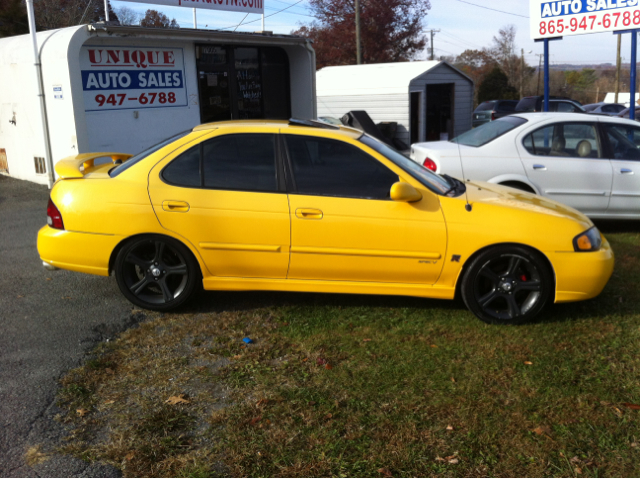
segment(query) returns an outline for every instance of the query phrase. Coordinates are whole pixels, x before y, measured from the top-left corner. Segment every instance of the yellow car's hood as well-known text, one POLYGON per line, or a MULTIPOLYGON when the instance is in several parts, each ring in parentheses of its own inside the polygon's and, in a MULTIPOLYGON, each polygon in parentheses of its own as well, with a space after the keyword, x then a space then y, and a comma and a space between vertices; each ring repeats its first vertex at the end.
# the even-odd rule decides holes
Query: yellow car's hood
POLYGON ((535 213, 550 215, 573 220, 584 224, 586 228, 593 226, 591 220, 583 214, 576 210, 561 203, 530 193, 512 188, 485 182, 478 181, 466 182, 467 190, 467 195, 469 203, 480 203, 522 210, 535 213))

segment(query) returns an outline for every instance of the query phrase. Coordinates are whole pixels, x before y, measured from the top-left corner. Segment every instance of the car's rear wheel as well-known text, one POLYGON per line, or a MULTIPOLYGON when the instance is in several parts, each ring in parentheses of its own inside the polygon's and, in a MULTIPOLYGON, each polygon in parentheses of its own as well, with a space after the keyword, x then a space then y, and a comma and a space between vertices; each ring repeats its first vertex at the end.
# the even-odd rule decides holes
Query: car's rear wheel
POLYGON ((462 297, 468 308, 480 319, 491 324, 521 324, 532 320, 549 302, 552 297, 554 285, 552 272, 545 258, 538 252, 519 246, 497 246, 484 251, 473 260, 464 274, 461 286, 462 297))
POLYGON ((197 288, 200 280, 200 273, 198 265, 188 249, 178 241, 168 237, 149 235, 132 239, 123 246, 116 257, 115 266, 115 276, 120 289, 127 299, 136 305, 146 309, 164 311, 175 308, 187 301, 197 288))

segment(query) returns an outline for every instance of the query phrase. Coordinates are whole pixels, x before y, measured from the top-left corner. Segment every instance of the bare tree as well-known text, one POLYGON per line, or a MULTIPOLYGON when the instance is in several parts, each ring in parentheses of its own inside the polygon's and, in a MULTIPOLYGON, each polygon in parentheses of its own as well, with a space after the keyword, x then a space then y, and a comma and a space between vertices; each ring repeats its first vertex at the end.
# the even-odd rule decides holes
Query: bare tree
POLYGON ((507 77, 511 86, 516 87, 519 85, 520 75, 520 59, 516 52, 515 39, 517 31, 515 25, 507 25, 499 30, 498 35, 493 37, 493 45, 485 51, 500 67, 507 77))
POLYGON ((115 11, 121 25, 138 25, 142 17, 142 15, 134 10, 128 7, 123 7, 115 9, 115 11))
MULTIPOLYGON (((35 0, 34 5, 37 27, 38 30, 44 30, 53 29, 99 21, 104 21, 105 17, 104 12, 104 4, 103 0, 35 0)), ((117 15, 113 11, 108 3, 110 21, 117 21, 117 15)))

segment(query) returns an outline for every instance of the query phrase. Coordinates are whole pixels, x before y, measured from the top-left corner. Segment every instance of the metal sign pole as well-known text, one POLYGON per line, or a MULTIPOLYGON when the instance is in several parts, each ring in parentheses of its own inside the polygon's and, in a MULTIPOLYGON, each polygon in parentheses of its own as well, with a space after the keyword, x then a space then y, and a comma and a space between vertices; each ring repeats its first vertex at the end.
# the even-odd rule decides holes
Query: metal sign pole
POLYGON ((193 17, 194 29, 197 29, 197 23, 196 8, 193 8, 193 17))
POLYGON ((109 22, 109 15, 108 0, 104 0, 105 19, 106 22, 109 22))
POLYGON ((635 120, 636 98, 636 78, 637 68, 636 64, 637 50, 637 42, 638 30, 631 30, 631 44, 630 87, 630 104, 629 117, 631 120, 635 120))

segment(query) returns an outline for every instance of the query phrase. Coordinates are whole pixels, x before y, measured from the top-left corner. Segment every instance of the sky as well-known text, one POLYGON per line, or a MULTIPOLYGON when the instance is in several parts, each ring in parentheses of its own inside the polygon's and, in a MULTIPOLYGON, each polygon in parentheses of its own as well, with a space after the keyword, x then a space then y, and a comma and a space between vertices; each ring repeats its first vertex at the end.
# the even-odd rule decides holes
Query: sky
MULTIPOLYGON (((529 13, 529 0, 430 0, 431 8, 425 19, 425 30, 439 29, 435 36, 434 45, 436 55, 456 55, 467 49, 479 49, 490 46, 499 29, 507 25, 514 25, 517 30, 516 42, 518 50, 524 49, 526 62, 533 66, 538 62, 543 49, 542 43, 536 43, 530 38, 529 13)), ((562 41, 550 42, 550 60, 552 64, 566 63, 581 64, 615 63, 616 47, 616 36, 611 33, 599 33, 564 37, 562 41)), ((308 0, 265 0, 265 30, 287 34, 301 25, 313 21, 308 8, 308 0)), ((245 19, 245 13, 221 12, 197 8, 198 28, 223 29, 249 32, 261 30, 261 16, 256 14, 250 14, 245 19)), ((111 0, 112 8, 128 7, 143 14, 149 8, 160 10, 170 18, 175 18, 182 28, 193 28, 192 8, 171 7, 117 0, 111 0)), ((630 34, 625 34, 622 43, 622 59, 628 62, 630 57, 630 34)), ((426 51, 416 59, 428 59, 426 51)))

